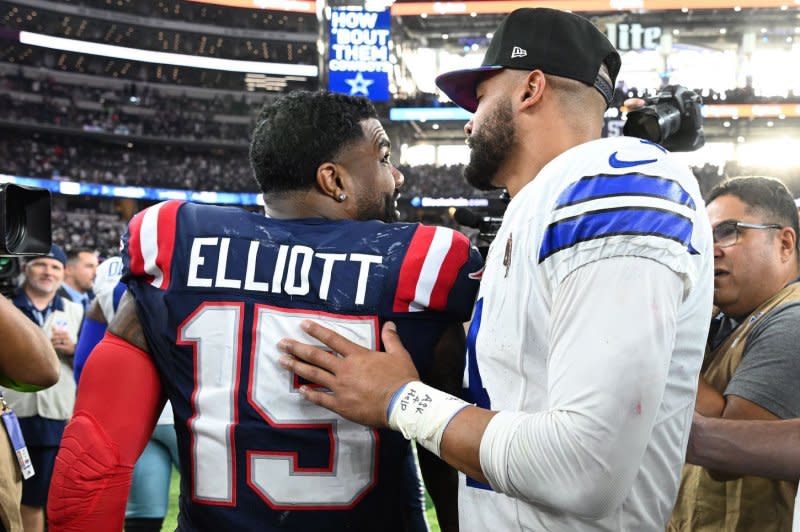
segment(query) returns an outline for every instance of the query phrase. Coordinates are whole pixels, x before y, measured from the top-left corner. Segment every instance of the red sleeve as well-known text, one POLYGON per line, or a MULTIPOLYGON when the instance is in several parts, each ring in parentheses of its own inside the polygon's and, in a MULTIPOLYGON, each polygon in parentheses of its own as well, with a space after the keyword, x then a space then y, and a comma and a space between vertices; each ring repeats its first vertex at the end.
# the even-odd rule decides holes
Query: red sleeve
POLYGON ((89 358, 81 378, 73 417, 65 430, 55 465, 48 498, 48 529, 54 532, 67 531, 118 531, 122 529, 126 504, 134 465, 150 438, 159 414, 164 405, 158 373, 149 355, 126 341, 107 332, 89 358))

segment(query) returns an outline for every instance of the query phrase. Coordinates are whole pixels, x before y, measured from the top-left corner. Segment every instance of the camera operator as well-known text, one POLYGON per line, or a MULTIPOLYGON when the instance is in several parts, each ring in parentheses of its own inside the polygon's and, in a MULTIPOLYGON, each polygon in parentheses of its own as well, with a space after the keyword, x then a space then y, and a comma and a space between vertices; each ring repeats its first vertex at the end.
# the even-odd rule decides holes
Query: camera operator
POLYGON ((58 245, 52 245, 49 254, 32 258, 24 267, 24 282, 12 302, 23 314, 38 325, 51 344, 59 358, 60 374, 57 383, 47 390, 24 394, 15 390, 4 391, 6 399, 19 418, 19 424, 30 454, 30 461, 36 474, 23 480, 21 514, 25 531, 42 531, 44 527, 44 509, 55 457, 66 422, 70 418, 74 404, 76 389, 71 366, 79 329, 83 316, 82 306, 56 294, 63 280, 67 256, 58 245))

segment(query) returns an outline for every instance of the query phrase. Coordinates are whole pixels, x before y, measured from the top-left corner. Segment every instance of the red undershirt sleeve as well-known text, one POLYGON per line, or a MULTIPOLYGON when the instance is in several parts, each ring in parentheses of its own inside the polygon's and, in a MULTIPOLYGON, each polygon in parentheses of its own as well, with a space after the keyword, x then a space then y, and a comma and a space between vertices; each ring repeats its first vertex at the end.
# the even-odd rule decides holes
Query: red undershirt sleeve
POLYGON ((118 531, 122 529, 126 504, 134 465, 150 438, 159 414, 164 404, 159 377, 152 359, 148 354, 126 341, 109 332, 94 349, 83 371, 73 416, 65 430, 56 460, 48 498, 48 527, 52 532, 75 531, 118 531))

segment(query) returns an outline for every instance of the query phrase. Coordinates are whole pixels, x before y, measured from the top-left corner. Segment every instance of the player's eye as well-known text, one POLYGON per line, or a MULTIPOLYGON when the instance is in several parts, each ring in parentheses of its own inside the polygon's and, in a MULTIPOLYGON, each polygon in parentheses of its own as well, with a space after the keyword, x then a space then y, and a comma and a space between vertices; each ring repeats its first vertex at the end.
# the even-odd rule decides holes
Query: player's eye
POLYGON ((382 162, 386 164, 391 164, 391 153, 389 152, 387 152, 384 157, 383 156, 382 162))

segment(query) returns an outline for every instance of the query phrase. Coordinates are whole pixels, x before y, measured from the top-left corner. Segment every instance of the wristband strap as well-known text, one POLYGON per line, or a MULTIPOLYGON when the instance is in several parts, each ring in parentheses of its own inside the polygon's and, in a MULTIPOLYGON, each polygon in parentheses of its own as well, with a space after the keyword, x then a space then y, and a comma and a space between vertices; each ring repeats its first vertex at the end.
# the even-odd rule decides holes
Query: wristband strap
POLYGON ((388 405, 386 414, 387 424, 389 419, 391 418, 391 412, 398 400, 403 391, 406 387, 408 383, 399 388, 392 396, 388 405))
POLYGON ((390 428, 400 431, 404 437, 410 440, 415 440, 426 449, 439 456, 441 440, 446 427, 454 416, 470 404, 458 398, 429 386, 419 381, 411 381, 401 388, 394 394, 388 408, 388 423, 390 428))

